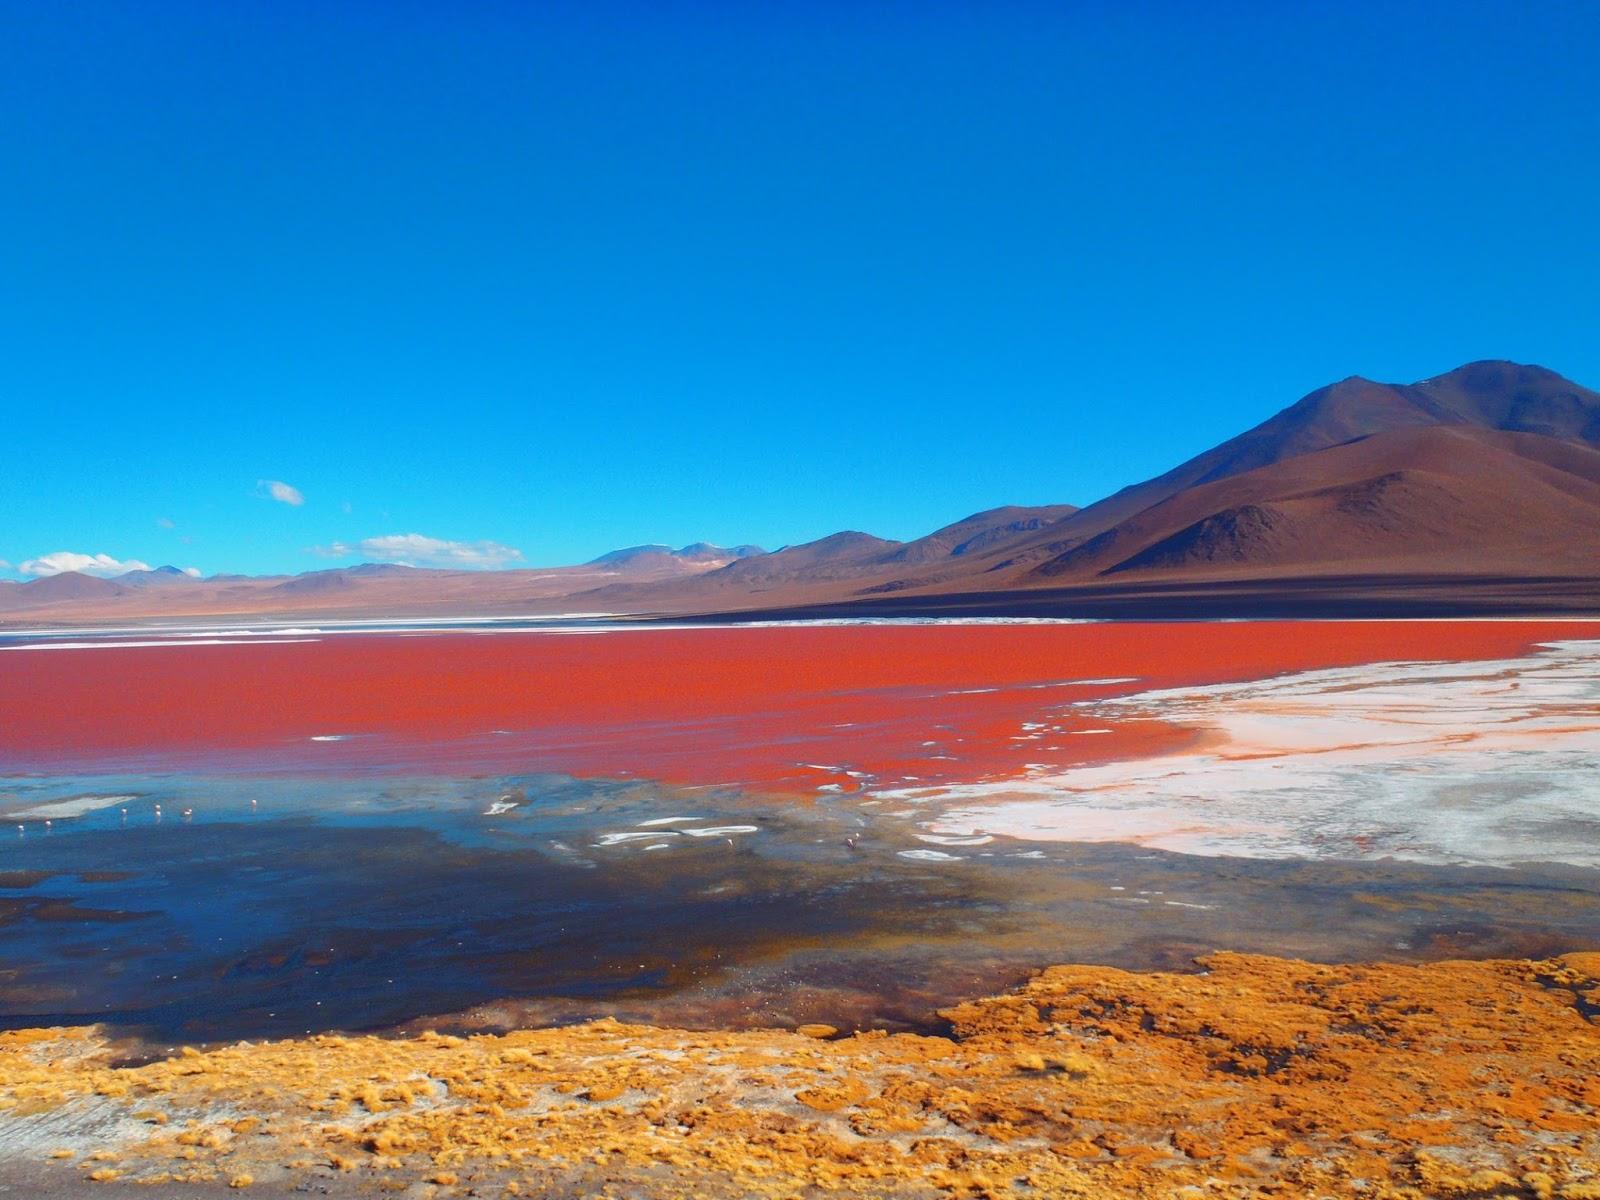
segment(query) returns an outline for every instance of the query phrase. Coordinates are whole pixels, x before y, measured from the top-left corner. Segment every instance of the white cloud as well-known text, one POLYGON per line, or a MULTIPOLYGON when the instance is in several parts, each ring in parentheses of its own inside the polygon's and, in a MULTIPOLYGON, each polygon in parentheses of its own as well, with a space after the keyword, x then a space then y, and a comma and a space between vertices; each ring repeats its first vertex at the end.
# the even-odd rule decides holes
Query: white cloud
POLYGON ((520 550, 492 541, 461 542, 438 539, 414 533, 366 538, 355 544, 336 542, 328 546, 312 548, 312 552, 322 556, 335 558, 357 555, 370 560, 414 566, 485 570, 505 567, 522 559, 520 550))
POLYGON ((129 571, 153 569, 146 563, 139 560, 118 560, 104 553, 91 555, 65 551, 60 551, 24 561, 16 568, 23 574, 35 576, 48 576, 70 571, 106 577, 118 575, 129 571))
POLYGON ((191 578, 199 578, 202 572, 196 567, 190 566, 182 568, 182 573, 191 578))
POLYGON ((155 522, 159 528, 170 530, 175 527, 175 522, 171 519, 167 517, 158 517, 155 522))
POLYGON ((273 500, 293 506, 300 506, 304 504, 304 496, 298 489, 287 483, 277 480, 259 480, 258 485, 260 493, 273 500))

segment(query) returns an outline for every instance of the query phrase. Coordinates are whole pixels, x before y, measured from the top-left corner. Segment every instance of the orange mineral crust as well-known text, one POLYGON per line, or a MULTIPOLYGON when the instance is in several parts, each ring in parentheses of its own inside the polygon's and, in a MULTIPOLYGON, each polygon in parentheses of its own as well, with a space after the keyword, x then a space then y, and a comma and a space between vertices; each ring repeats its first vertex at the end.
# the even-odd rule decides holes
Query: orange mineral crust
POLYGON ((1203 974, 1128 973, 1101 967, 1052 967, 1015 992, 949 1009, 951 1037, 865 1032, 840 1038, 826 1025, 789 1031, 699 1032, 607 1022, 494 1036, 342 1037, 237 1045, 122 1069, 96 1028, 0 1033, 0 1119, 13 1128, 3 1153, 46 1180, 187 1181, 353 1194, 463 1195, 725 1197, 802 1195, 1051 1197, 1336 1196, 1596 1200, 1600 1192, 1600 954, 1543 960, 1329 966, 1219 953, 1199 960, 1203 974))
POLYGON ((1056 767, 1163 752, 1185 744, 1193 734, 1153 721, 1126 721, 1099 737, 1071 737, 1071 702, 1154 688, 1253 679, 1285 672, 1395 660, 1501 658, 1522 654, 1539 641, 1593 636, 1588 622, 1297 622, 1020 625, 718 627, 594 632, 346 635, 265 644, 100 646, 89 649, 10 649, 0 655, 0 761, 17 770, 191 767, 341 771, 382 766, 429 772, 553 769, 583 776, 634 775, 679 784, 736 784, 795 794, 915 781, 934 784, 1009 778, 1032 766, 1056 767), (1019 738, 1020 724, 1052 708, 1067 722, 1056 739, 1019 738))

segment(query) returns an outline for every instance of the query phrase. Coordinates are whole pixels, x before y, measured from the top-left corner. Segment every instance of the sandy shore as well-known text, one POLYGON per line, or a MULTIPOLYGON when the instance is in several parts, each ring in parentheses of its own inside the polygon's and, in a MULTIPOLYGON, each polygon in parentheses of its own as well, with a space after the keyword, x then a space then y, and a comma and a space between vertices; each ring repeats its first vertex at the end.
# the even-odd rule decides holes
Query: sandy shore
POLYGON ((91 1185, 114 1193, 130 1182, 274 1195, 298 1189, 336 1194, 698 1196, 1145 1196, 1600 1197, 1600 954, 1544 960, 1332 967, 1221 953, 1201 960, 1201 974, 1131 973, 1092 967, 1052 967, 1020 990, 948 1009, 950 1037, 865 1032, 840 1039, 829 1030, 702 1032, 604 1022, 496 1036, 338 1037, 231 1046, 119 1069, 114 1046, 95 1028, 0 1033, 0 1179, 31 1178, 65 1195, 91 1185))

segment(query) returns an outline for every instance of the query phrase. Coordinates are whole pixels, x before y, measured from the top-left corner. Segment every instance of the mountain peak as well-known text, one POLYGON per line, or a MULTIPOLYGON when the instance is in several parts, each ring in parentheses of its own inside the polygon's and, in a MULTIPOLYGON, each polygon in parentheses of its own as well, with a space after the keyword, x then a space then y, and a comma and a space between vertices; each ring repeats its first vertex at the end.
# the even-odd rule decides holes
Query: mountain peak
POLYGON ((646 544, 618 549, 599 556, 585 564, 589 566, 620 566, 652 558, 671 559, 691 563, 717 562, 722 563, 766 553, 761 547, 748 544, 727 548, 703 541, 690 544, 676 550, 665 544, 646 544))
POLYGON ((664 544, 643 544, 610 551, 590 560, 585 565, 595 566, 604 565, 617 565, 647 555, 658 555, 669 556, 673 553, 672 548, 664 544))
POLYGON ((119 584, 137 588, 190 583, 199 575, 170 564, 148 569, 139 569, 128 571, 114 577, 114 581, 119 584))
POLYGON ((1545 380, 1557 379, 1566 382, 1557 372, 1537 364, 1526 364, 1504 359, 1482 359, 1465 363, 1423 382, 1436 382, 1449 379, 1469 381, 1481 386, 1503 380, 1510 375, 1545 380))

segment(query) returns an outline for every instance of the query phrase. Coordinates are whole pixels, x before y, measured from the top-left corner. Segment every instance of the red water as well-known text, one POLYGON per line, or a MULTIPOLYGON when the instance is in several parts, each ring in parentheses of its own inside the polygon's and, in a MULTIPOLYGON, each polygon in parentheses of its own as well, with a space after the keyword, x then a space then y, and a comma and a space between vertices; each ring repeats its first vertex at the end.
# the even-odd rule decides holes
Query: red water
POLYGON ((0 652, 0 771, 184 768, 319 770, 400 769, 451 774, 551 770, 583 776, 635 776, 682 784, 737 784, 808 795, 823 785, 858 786, 845 767, 884 783, 914 779, 928 783, 1003 778, 1032 764, 1065 765, 1155 753, 1182 744, 1194 734, 1154 722, 1122 722, 1104 737, 1064 736, 1072 727, 1108 727, 1063 707, 1079 700, 1162 687, 1244 680, 1292 671, 1394 660, 1500 658, 1521 654, 1540 641, 1593 635, 1593 625, 1558 622, 1256 622, 976 626, 816 626, 513 634, 346 635, 296 643, 0 652), (1027 739, 1020 726, 1043 718, 1063 732, 1027 739), (1122 684, 1072 682, 1122 677, 1138 680, 1122 684), (313 742, 317 735, 348 735, 348 741, 313 742))

